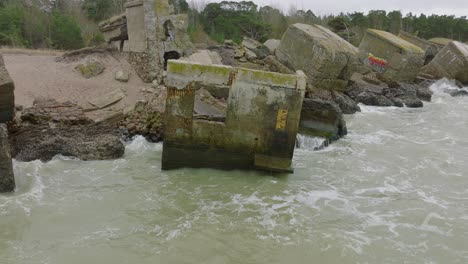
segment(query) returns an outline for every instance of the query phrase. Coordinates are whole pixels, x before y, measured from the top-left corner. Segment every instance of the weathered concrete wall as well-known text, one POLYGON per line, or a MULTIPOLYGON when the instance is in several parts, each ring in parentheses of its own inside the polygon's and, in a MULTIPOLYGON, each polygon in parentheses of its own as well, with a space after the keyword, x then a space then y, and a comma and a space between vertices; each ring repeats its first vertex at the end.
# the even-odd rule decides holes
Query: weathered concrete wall
POLYGON ((0 53, 0 123, 4 123, 12 120, 14 116, 15 101, 14 98, 14 84, 8 73, 6 69, 2 55, 0 53))
POLYGON ((303 70, 307 76, 311 84, 316 88, 322 89, 343 90, 347 84, 347 81, 351 75, 353 66, 358 62, 357 57, 358 49, 331 31, 319 25, 293 24, 289 27, 282 39, 279 47, 276 51, 276 55, 281 62, 296 70, 303 70))
POLYGON ((133 32, 138 32, 134 38, 134 50, 132 50, 132 45, 130 45, 130 50, 131 54, 130 59, 132 64, 137 66, 136 68, 137 72, 142 79, 148 82, 155 80, 162 81, 164 71, 167 59, 178 59, 178 58, 191 55, 194 49, 187 33, 188 23, 188 16, 185 14, 176 14, 173 6, 169 4, 168 0, 141 0, 137 2, 131 2, 127 4, 127 18, 130 22, 129 30, 130 40, 131 42, 133 32))
POLYGON ((422 73, 428 74, 436 78, 444 78, 455 79, 459 81, 464 85, 468 85, 468 45, 462 43, 460 42, 454 41, 449 43, 446 47, 442 49, 434 59, 427 65, 423 68, 422 73))
POLYGON ((291 170, 291 165, 306 85, 306 77, 301 71, 295 75, 289 75, 222 66, 194 64, 182 61, 170 61, 168 67, 168 74, 166 82, 168 89, 168 95, 166 105, 165 137, 162 163, 163 169, 171 169, 183 167, 203 167, 227 169, 263 169, 282 172, 291 170), (195 92, 199 89, 211 90, 229 88, 225 122, 215 122, 194 118, 195 92))
POLYGON ((380 73, 385 77, 396 81, 409 82, 414 81, 424 63, 424 50, 419 47, 388 32, 372 29, 368 29, 359 47, 359 57, 362 62, 376 71, 380 73))
POLYGON ((0 124, 0 193, 5 192, 11 192, 15 190, 15 181, 13 171, 12 161, 10 151, 8 139, 8 132, 5 124, 0 124))
POLYGON ((125 7, 126 7, 127 26, 128 34, 128 47, 125 48, 130 52, 144 52, 147 47, 145 25, 145 16, 143 4, 143 0, 138 0, 132 1, 126 3, 125 7))

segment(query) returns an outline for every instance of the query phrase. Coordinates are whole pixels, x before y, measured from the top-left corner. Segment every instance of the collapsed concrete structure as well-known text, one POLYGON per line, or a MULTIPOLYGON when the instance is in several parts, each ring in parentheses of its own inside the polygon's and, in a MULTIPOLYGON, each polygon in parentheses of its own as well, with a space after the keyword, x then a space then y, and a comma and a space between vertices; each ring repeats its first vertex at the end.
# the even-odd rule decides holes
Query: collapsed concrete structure
POLYGON ((454 79, 459 81, 464 85, 468 85, 468 45, 462 43, 460 42, 454 41, 449 43, 446 47, 442 49, 434 59, 427 65, 422 69, 421 73, 432 77, 436 79, 443 78, 454 79))
POLYGON ((301 71, 294 75, 290 75, 252 70, 227 66, 193 64, 185 61, 169 61, 166 84, 168 88, 168 93, 166 105, 166 113, 165 136, 162 161, 162 169, 167 170, 185 167, 197 167, 231 169, 258 169, 279 172, 291 172, 292 159, 300 120, 300 115, 306 87, 306 76, 301 71), (224 117, 219 117, 194 115, 195 101, 196 92, 203 89, 218 97, 223 96, 223 92, 217 93, 215 91, 227 91, 228 98, 223 98, 227 103, 224 117))
POLYGON ((0 53, 0 123, 4 123, 12 120, 14 116, 15 105, 14 94, 14 84, 8 73, 6 68, 4 62, 2 55, 0 53))
POLYGON ((314 88, 332 90, 344 90, 354 69, 358 64, 357 53, 358 55, 358 49, 328 29, 318 25, 295 24, 290 26, 284 35, 276 52, 279 61, 291 68, 297 70, 303 70, 307 76, 310 83, 314 88))
POLYGON ((15 181, 14 177, 12 161, 9 144, 8 137, 8 132, 5 124, 0 124, 0 193, 5 192, 11 192, 15 190, 15 181))
POLYGON ((161 82, 163 78, 163 73, 169 59, 178 59, 182 57, 191 55, 193 51, 193 45, 190 41, 187 31, 188 25, 188 18, 187 14, 181 14, 178 8, 172 4, 167 0, 136 0, 125 3, 126 10, 125 14, 120 15, 100 23, 100 29, 103 33, 107 42, 115 46, 121 51, 128 52, 130 63, 134 66, 137 73, 144 81, 151 82, 154 80, 161 82))
POLYGON ((395 81, 410 82, 414 81, 424 64, 424 50, 419 47, 388 32, 372 29, 368 29, 359 47, 359 57, 362 62, 377 72, 383 75, 384 78, 390 79, 395 81))
POLYGON ((398 36, 403 39, 419 47, 425 51, 424 58, 424 65, 427 65, 438 53, 444 46, 439 45, 413 35, 409 33, 404 31, 400 31, 398 36))

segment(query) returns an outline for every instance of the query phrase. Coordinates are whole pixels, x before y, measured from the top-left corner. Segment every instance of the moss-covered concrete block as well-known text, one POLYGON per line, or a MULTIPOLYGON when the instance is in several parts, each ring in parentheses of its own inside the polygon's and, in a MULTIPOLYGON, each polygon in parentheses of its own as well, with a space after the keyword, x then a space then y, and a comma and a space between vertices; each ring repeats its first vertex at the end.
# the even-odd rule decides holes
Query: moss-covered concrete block
POLYGON ((172 169, 184 167, 202 167, 232 169, 262 169, 287 172, 291 171, 291 165, 306 85, 306 77, 301 71, 294 75, 290 75, 224 66, 203 65, 180 61, 169 61, 167 78, 168 94, 166 104, 165 137, 162 164, 163 169, 172 169), (217 88, 224 90, 228 87, 229 93, 227 100, 226 118, 224 122, 216 122, 194 118, 195 95, 198 89, 204 89, 210 92, 217 88), (279 164, 266 163, 281 160, 279 164))

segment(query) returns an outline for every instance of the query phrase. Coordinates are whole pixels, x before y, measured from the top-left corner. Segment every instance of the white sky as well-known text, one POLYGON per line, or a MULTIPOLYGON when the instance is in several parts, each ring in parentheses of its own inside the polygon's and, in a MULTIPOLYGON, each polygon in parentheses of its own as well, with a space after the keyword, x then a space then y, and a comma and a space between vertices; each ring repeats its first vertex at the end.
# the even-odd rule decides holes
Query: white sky
MULTIPOLYGON (((376 9, 389 11, 396 10, 401 10, 405 14, 412 11, 415 14, 423 13, 427 15, 430 14, 441 14, 461 16, 468 16, 468 0, 251 0, 260 6, 269 5, 281 9, 286 12, 288 11, 291 5, 293 5, 298 9, 308 10, 309 9, 318 15, 335 14, 341 12, 355 12, 353 11, 365 12, 376 9)), ((194 1, 207 2, 221 2, 221 0, 196 0, 194 1)))

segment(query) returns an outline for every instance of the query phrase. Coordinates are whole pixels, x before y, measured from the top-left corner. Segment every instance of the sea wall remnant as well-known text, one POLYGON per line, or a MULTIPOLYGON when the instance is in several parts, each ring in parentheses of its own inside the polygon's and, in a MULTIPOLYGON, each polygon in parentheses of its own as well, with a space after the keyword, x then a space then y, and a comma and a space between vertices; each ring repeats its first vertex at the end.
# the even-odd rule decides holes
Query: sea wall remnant
POLYGON ((7 69, 6 69, 2 55, 0 53, 0 123, 4 123, 12 120, 14 116, 15 103, 14 92, 15 87, 13 81, 8 73, 7 69))
POLYGON ((372 29, 368 29, 359 47, 359 59, 365 64, 388 79, 405 82, 413 82, 424 64, 424 50, 419 47, 388 32, 372 29))
POLYGON ((8 137, 8 133, 7 128, 5 124, 0 124, 0 193, 7 192, 11 192, 15 190, 15 182, 13 170, 12 160, 10 152, 8 137))
POLYGON ((166 106, 166 112, 165 133, 162 162, 162 169, 167 170, 188 167, 197 167, 227 169, 258 169, 279 172, 292 172, 291 164, 300 120, 300 115, 306 87, 306 75, 299 71, 295 75, 291 75, 224 66, 214 65, 204 65, 181 61, 169 61, 166 83, 168 88, 166 106), (228 91, 228 98, 218 98, 226 103, 225 116, 207 116, 195 114, 196 94, 201 89, 208 91, 214 91, 219 90, 228 91))
POLYGON ((461 43, 462 42, 453 41, 443 48, 431 62, 423 68, 421 72, 424 74, 431 76, 436 79, 443 78, 454 79, 460 82, 464 85, 468 85, 468 45, 461 43))
POLYGON ((307 76, 310 83, 314 88, 332 90, 344 90, 352 74, 353 70, 358 64, 358 49, 328 29, 318 25, 295 24, 290 26, 284 35, 276 52, 279 61, 296 70, 303 70, 307 76))

